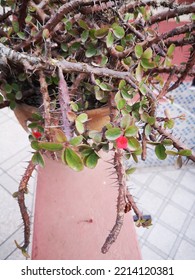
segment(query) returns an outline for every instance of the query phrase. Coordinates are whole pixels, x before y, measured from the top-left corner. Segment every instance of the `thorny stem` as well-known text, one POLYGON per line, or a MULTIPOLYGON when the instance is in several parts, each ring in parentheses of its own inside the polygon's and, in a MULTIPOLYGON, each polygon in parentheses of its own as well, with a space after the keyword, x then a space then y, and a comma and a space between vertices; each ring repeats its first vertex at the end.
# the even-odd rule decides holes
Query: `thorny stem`
POLYGON ((25 204, 25 198, 24 196, 27 191, 27 185, 29 181, 36 166, 31 160, 28 165, 26 170, 22 178, 19 186, 18 193, 17 197, 20 210, 24 225, 24 243, 22 247, 19 249, 26 249, 28 246, 30 242, 30 220, 26 205, 25 204))
MULTIPOLYGON (((171 140, 172 140, 173 144, 174 147, 179 150, 185 149, 189 149, 187 147, 174 136, 169 132, 163 128, 156 122, 155 122, 154 126, 153 124, 154 129, 158 131, 160 135, 162 135, 171 140)), ((190 159, 194 162, 195 162, 195 155, 192 151, 192 155, 187 157, 190 159)))
POLYGON ((43 71, 41 71, 40 74, 40 80, 39 78, 40 84, 40 92, 42 93, 43 101, 44 111, 44 115, 45 125, 44 125, 46 136, 48 139, 48 140, 50 139, 49 128, 51 125, 50 107, 50 99, 48 91, 47 85, 43 71))
POLYGON ((123 151, 122 151, 118 149, 115 151, 114 158, 114 164, 116 171, 119 185, 117 203, 117 214, 115 224, 113 227, 101 249, 101 251, 103 254, 107 253, 112 244, 115 242, 120 232, 123 225, 124 217, 125 211, 124 213, 125 203, 125 197, 126 183, 126 179, 124 167, 122 163, 123 157, 123 151))
POLYGON ((134 212, 139 219, 142 219, 143 214, 142 213, 137 206, 132 195, 130 193, 128 188, 126 188, 126 197, 134 212))
POLYGON ((68 140, 71 139, 72 136, 71 123, 68 118, 68 115, 71 110, 70 109, 70 103, 69 90, 66 81, 65 81, 62 69, 59 66, 59 100, 62 116, 62 126, 65 134, 68 140))

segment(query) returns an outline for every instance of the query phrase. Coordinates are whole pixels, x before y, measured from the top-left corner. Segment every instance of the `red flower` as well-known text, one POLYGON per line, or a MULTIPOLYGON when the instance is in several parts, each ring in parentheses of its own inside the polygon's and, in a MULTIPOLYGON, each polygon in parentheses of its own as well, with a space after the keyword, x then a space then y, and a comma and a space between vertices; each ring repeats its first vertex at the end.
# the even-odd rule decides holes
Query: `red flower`
POLYGON ((36 139, 38 139, 43 135, 38 131, 33 131, 32 134, 36 139))
POLYGON ((128 144, 128 141, 126 137, 124 136, 120 136, 120 137, 116 139, 117 148, 124 149, 126 149, 128 144))

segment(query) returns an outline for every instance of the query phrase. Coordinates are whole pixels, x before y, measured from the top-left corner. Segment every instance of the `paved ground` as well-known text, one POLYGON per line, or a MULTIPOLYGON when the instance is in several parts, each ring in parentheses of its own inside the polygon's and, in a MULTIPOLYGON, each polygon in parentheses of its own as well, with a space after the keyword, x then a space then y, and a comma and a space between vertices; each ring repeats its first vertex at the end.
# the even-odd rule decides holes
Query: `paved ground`
MULTIPOLYGON (((132 176, 128 183, 136 199, 138 204, 145 214, 151 214, 153 218, 153 226, 148 229, 137 228, 138 237, 143 257, 143 259, 195 259, 195 189, 194 185, 195 177, 195 170, 194 166, 188 166, 178 170, 171 166, 163 166, 161 167, 139 168, 132 176)), ((15 238, 19 243, 23 241, 23 231, 21 218, 17 203, 11 195, 17 190, 18 183, 26 165, 26 162, 31 156, 27 134, 23 130, 16 121, 11 110, 4 109, 0 111, 0 259, 24 259, 20 252, 15 246, 14 242, 15 238)), ((31 179, 30 188, 30 192, 26 197, 28 204, 28 208, 33 218, 33 196, 35 183, 31 179)))

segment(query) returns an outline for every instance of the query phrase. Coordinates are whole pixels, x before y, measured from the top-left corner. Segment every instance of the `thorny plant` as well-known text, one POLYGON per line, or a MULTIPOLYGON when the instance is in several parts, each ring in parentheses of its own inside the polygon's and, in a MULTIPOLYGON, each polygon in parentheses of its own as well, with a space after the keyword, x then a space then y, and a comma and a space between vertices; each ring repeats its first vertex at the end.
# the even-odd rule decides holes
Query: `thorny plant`
POLYGON ((163 117, 156 117, 156 109, 161 101, 173 102, 173 98, 168 93, 179 86, 187 76, 195 77, 194 63, 195 59, 195 4, 178 5, 173 1, 161 1, 77 0, 67 1, 31 0, 23 1, 1 0, 0 31, 0 108, 9 107, 14 111, 24 128, 30 132, 29 139, 34 152, 20 183, 18 191, 14 195, 18 201, 24 225, 24 245, 18 246, 25 255, 30 236, 30 221, 24 198, 28 190, 28 182, 37 165, 44 166, 44 154, 48 155, 55 160, 61 159, 63 163, 76 171, 80 171, 85 167, 94 168, 98 162, 100 149, 106 152, 114 151, 113 167, 117 176, 118 188, 117 213, 115 224, 102 247, 102 253, 106 253, 117 238, 122 226, 125 213, 133 209, 137 217, 137 226, 148 226, 151 222, 144 219, 126 185, 126 176, 134 171, 135 167, 125 170, 123 159, 132 159, 136 164, 140 158, 145 161, 147 154, 147 147, 152 144, 156 156, 163 161, 168 155, 176 157, 177 164, 181 167, 183 156, 195 162, 195 154, 172 134, 175 118, 184 119, 183 115, 173 117, 167 109, 163 117), (179 24, 171 30, 162 32, 160 28, 163 21, 175 21, 179 23, 181 15, 189 15, 189 22, 179 24), (188 49, 188 57, 183 59, 183 63, 176 65, 173 61, 175 49, 182 47, 188 49), (94 111, 97 107, 101 110, 97 117, 106 116, 106 121, 97 128, 93 126, 94 111))

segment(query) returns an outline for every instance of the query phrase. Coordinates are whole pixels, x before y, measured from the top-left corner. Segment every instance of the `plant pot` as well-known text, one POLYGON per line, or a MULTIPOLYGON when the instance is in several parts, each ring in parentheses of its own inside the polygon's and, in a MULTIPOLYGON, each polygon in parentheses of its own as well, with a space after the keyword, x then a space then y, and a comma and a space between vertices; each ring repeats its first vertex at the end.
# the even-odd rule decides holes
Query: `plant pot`
POLYGON ((132 217, 130 213, 126 213, 123 227, 116 241, 112 246, 107 254, 101 254, 101 248, 106 238, 114 224, 116 215, 116 205, 118 189, 109 176, 108 169, 110 165, 105 159, 109 159, 108 155, 104 155, 104 159, 100 160, 98 164, 94 170, 85 169, 77 173, 59 162, 46 158, 46 164, 45 168, 39 168, 38 173, 36 197, 34 223, 32 251, 32 259, 52 259, 77 260, 88 259, 92 260, 105 259, 140 259, 141 257, 132 217))

